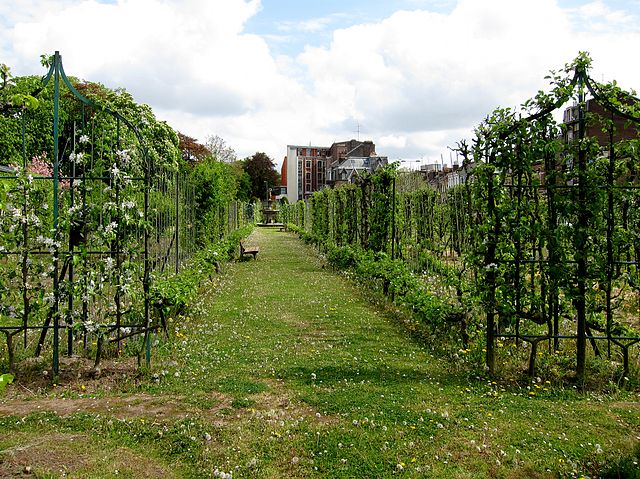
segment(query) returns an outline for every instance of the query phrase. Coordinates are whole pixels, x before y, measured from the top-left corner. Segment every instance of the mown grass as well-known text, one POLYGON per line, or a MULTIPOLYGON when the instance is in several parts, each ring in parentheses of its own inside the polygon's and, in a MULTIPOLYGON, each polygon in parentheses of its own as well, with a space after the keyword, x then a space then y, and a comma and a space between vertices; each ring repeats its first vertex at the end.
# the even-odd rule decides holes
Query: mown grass
MULTIPOLYGON (((587 393, 533 379, 529 384, 493 382, 468 365, 433 353, 398 322, 396 310, 372 305, 370 292, 325 267, 321 259, 293 235, 257 229, 248 242, 260 245, 259 259, 228 264, 219 280, 205 287, 194 316, 175 326, 173 341, 162 346, 146 381, 128 384, 120 395, 143 392, 163 397, 178 397, 190 407, 189 418, 154 420, 143 418, 125 421, 80 414, 61 418, 46 415, 48 431, 84 431, 106 447, 126 447, 135 453, 172 467, 178 477, 218 477, 232 473, 234 477, 320 477, 343 478, 426 477, 451 478, 482 477, 595 477, 611 464, 633 470, 640 438, 640 410, 637 391, 617 390, 615 394, 587 393)), ((16 434, 32 431, 40 417, 32 414, 25 422, 10 418, 1 419, 0 427, 16 434)), ((80 477, 112 477, 113 469, 97 467, 80 477)), ((0 448, 11 448, 21 441, 9 436, 0 441, 0 448)), ((132 471, 130 477, 144 477, 132 471)))

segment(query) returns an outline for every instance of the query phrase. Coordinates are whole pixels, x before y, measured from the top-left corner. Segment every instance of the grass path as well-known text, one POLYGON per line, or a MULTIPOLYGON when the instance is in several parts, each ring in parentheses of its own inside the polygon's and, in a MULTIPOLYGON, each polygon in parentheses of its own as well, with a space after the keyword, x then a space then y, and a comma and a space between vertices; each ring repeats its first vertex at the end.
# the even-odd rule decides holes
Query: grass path
POLYGON ((66 442, 59 435, 86 435, 85 459, 74 477, 115 477, 114 466, 100 461, 104 450, 123 451, 135 460, 148 462, 148 475, 118 463, 119 473, 129 477, 159 477, 170 472, 177 477, 232 477, 271 478, 294 477, 361 478, 408 477, 576 477, 599 464, 627 453, 640 441, 640 409, 637 395, 630 393, 616 397, 585 395, 536 384, 516 389, 473 377, 461 365, 438 359, 410 337, 389 312, 374 307, 364 290, 324 266, 317 254, 290 234, 258 228, 247 241, 260 246, 259 259, 230 263, 218 281, 206 286, 196 315, 176 327, 175 341, 162 347, 155 361, 155 378, 126 382, 107 392, 97 381, 85 395, 69 387, 63 394, 51 390, 27 401, 18 395, 0 402, 0 415, 30 403, 31 409, 20 409, 25 421, 0 420, 10 434, 0 437, 0 474, 12 451, 48 431, 59 445, 66 442), (100 404, 111 400, 112 408, 68 409, 67 414, 35 413, 38 405, 54 411, 50 398, 60 397, 77 406, 93 397, 100 404))

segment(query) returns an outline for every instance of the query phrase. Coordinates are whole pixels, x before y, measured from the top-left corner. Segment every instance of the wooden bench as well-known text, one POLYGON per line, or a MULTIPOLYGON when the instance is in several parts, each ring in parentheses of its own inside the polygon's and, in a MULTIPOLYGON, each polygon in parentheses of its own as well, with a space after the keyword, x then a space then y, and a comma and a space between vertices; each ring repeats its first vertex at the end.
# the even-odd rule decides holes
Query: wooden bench
POLYGON ((246 255, 253 255, 254 261, 259 251, 259 247, 255 246, 256 247, 251 247, 245 248, 244 241, 245 240, 241 240, 240 243, 240 256, 241 258, 245 256, 246 255))

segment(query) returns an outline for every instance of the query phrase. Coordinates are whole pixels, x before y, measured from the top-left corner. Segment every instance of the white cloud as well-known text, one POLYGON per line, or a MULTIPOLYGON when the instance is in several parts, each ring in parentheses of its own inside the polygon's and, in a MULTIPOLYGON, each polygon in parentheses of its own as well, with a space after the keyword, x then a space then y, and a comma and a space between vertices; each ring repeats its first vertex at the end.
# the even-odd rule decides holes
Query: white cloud
POLYGON ((392 147, 396 148, 401 149, 405 147, 407 143, 407 137, 403 135, 387 135, 379 137, 377 144, 379 148, 392 147))
MULTIPOLYGON (((630 45, 638 45, 640 35, 636 19, 622 9, 614 10, 599 0, 571 9, 561 9, 555 0, 460 0, 447 15, 426 10, 400 11, 378 22, 358 25, 334 31, 323 47, 308 47, 297 58, 273 55, 264 37, 245 33, 245 23, 262 8, 258 0, 114 0, 111 4, 94 0, 28 0, 0 3, 0 58, 18 74, 40 74, 39 54, 61 50, 67 74, 128 89, 138 101, 149 103, 160 117, 188 135, 203 139, 210 134, 220 135, 243 156, 262 150, 280 162, 287 144, 325 144, 354 137, 357 123, 362 125, 361 137, 375 140, 378 153, 393 158, 447 157, 446 146, 452 146, 497 106, 515 106, 546 87, 544 75, 572 60, 581 49, 592 52, 596 80, 617 78, 623 87, 640 85, 640 67, 628 57, 630 45)), ((333 16, 289 26, 293 34, 282 38, 296 39, 301 28, 306 28, 310 39, 324 38, 333 16)), ((434 2, 419 0, 426 9, 434 2)))
MULTIPOLYGON (((498 106, 516 106, 546 87, 544 77, 550 69, 557 69, 573 59, 580 50, 592 50, 596 65, 608 65, 612 75, 621 73, 640 82, 640 70, 629 61, 624 44, 637 44, 637 31, 614 34, 578 31, 569 12, 562 10, 554 0, 460 0, 451 14, 438 14, 427 11, 398 12, 379 23, 356 26, 336 31, 329 47, 309 48, 300 57, 314 80, 314 93, 317 98, 339 105, 343 117, 357 119, 368 125, 374 138, 408 137, 405 152, 410 155, 432 150, 435 145, 424 136, 426 132, 446 132, 457 129, 469 129, 498 106)), ((609 25, 620 21, 621 15, 617 13, 600 19, 609 25)))

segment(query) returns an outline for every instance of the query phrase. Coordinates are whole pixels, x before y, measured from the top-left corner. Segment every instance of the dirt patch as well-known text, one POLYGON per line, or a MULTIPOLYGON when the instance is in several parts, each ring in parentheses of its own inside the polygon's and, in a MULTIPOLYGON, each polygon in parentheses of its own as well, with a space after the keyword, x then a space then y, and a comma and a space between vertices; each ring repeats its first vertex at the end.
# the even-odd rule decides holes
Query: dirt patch
POLYGON ((195 417, 219 427, 223 427, 252 415, 258 415, 267 420, 298 420, 303 418, 320 424, 336 424, 339 418, 321 415, 314 408, 292 398, 284 381, 268 380, 269 390, 251 396, 252 404, 249 408, 234 407, 233 396, 213 391, 205 396, 206 407, 182 395, 153 395, 141 393, 112 396, 108 395, 133 387, 131 381, 138 377, 137 366, 134 360, 105 361, 98 375, 93 367, 92 361, 77 357, 61 359, 61 375, 55 386, 51 381, 47 368, 50 364, 40 359, 32 359, 21 363, 17 379, 0 400, 0 414, 23 417, 40 412, 52 412, 62 417, 80 413, 98 414, 119 419, 146 418, 152 421, 173 422, 189 417, 195 417))
POLYGON ((170 470, 152 459, 138 455, 127 449, 107 450, 94 442, 85 434, 72 434, 52 433, 33 437, 15 437, 20 444, 0 451, 0 477, 39 477, 43 474, 49 474, 74 477, 89 477, 99 471, 102 475, 106 472, 142 478, 167 477, 175 477, 170 470))
POLYGON ((79 470, 87 465, 86 459, 73 451, 81 444, 88 441, 88 436, 80 434, 70 434, 52 433, 54 434, 41 435, 20 441, 20 444, 0 451, 0 477, 10 477, 16 474, 26 477, 37 477, 35 473, 42 472, 61 474, 79 470))
POLYGON ((326 416, 321 414, 316 410, 310 406, 298 401, 293 401, 288 394, 283 381, 279 381, 269 380, 270 390, 253 396, 253 398, 256 402, 255 406, 251 409, 252 414, 260 416, 268 421, 293 420, 298 420, 302 419, 312 421, 324 425, 331 425, 339 423, 339 419, 334 416, 326 416))
POLYGON ((3 400, 0 404, 0 415, 26 416, 33 413, 49 411, 61 416, 67 416, 78 413, 97 413, 115 417, 119 419, 127 419, 139 417, 144 417, 156 420, 178 420, 197 413, 197 409, 188 406, 181 397, 155 396, 143 394, 136 394, 124 397, 108 398, 95 398, 87 397, 70 399, 57 397, 27 400, 17 399, 3 400))
POLYGON ((125 385, 135 385, 145 380, 144 376, 140 372, 135 358, 120 358, 112 360, 104 360, 99 367, 95 369, 93 360, 77 356, 60 358, 60 370, 58 378, 54 379, 49 358, 28 358, 17 365, 15 373, 14 387, 7 390, 7 394, 14 397, 31 396, 52 391, 76 391, 82 393, 90 393, 101 391, 121 390, 125 385))

